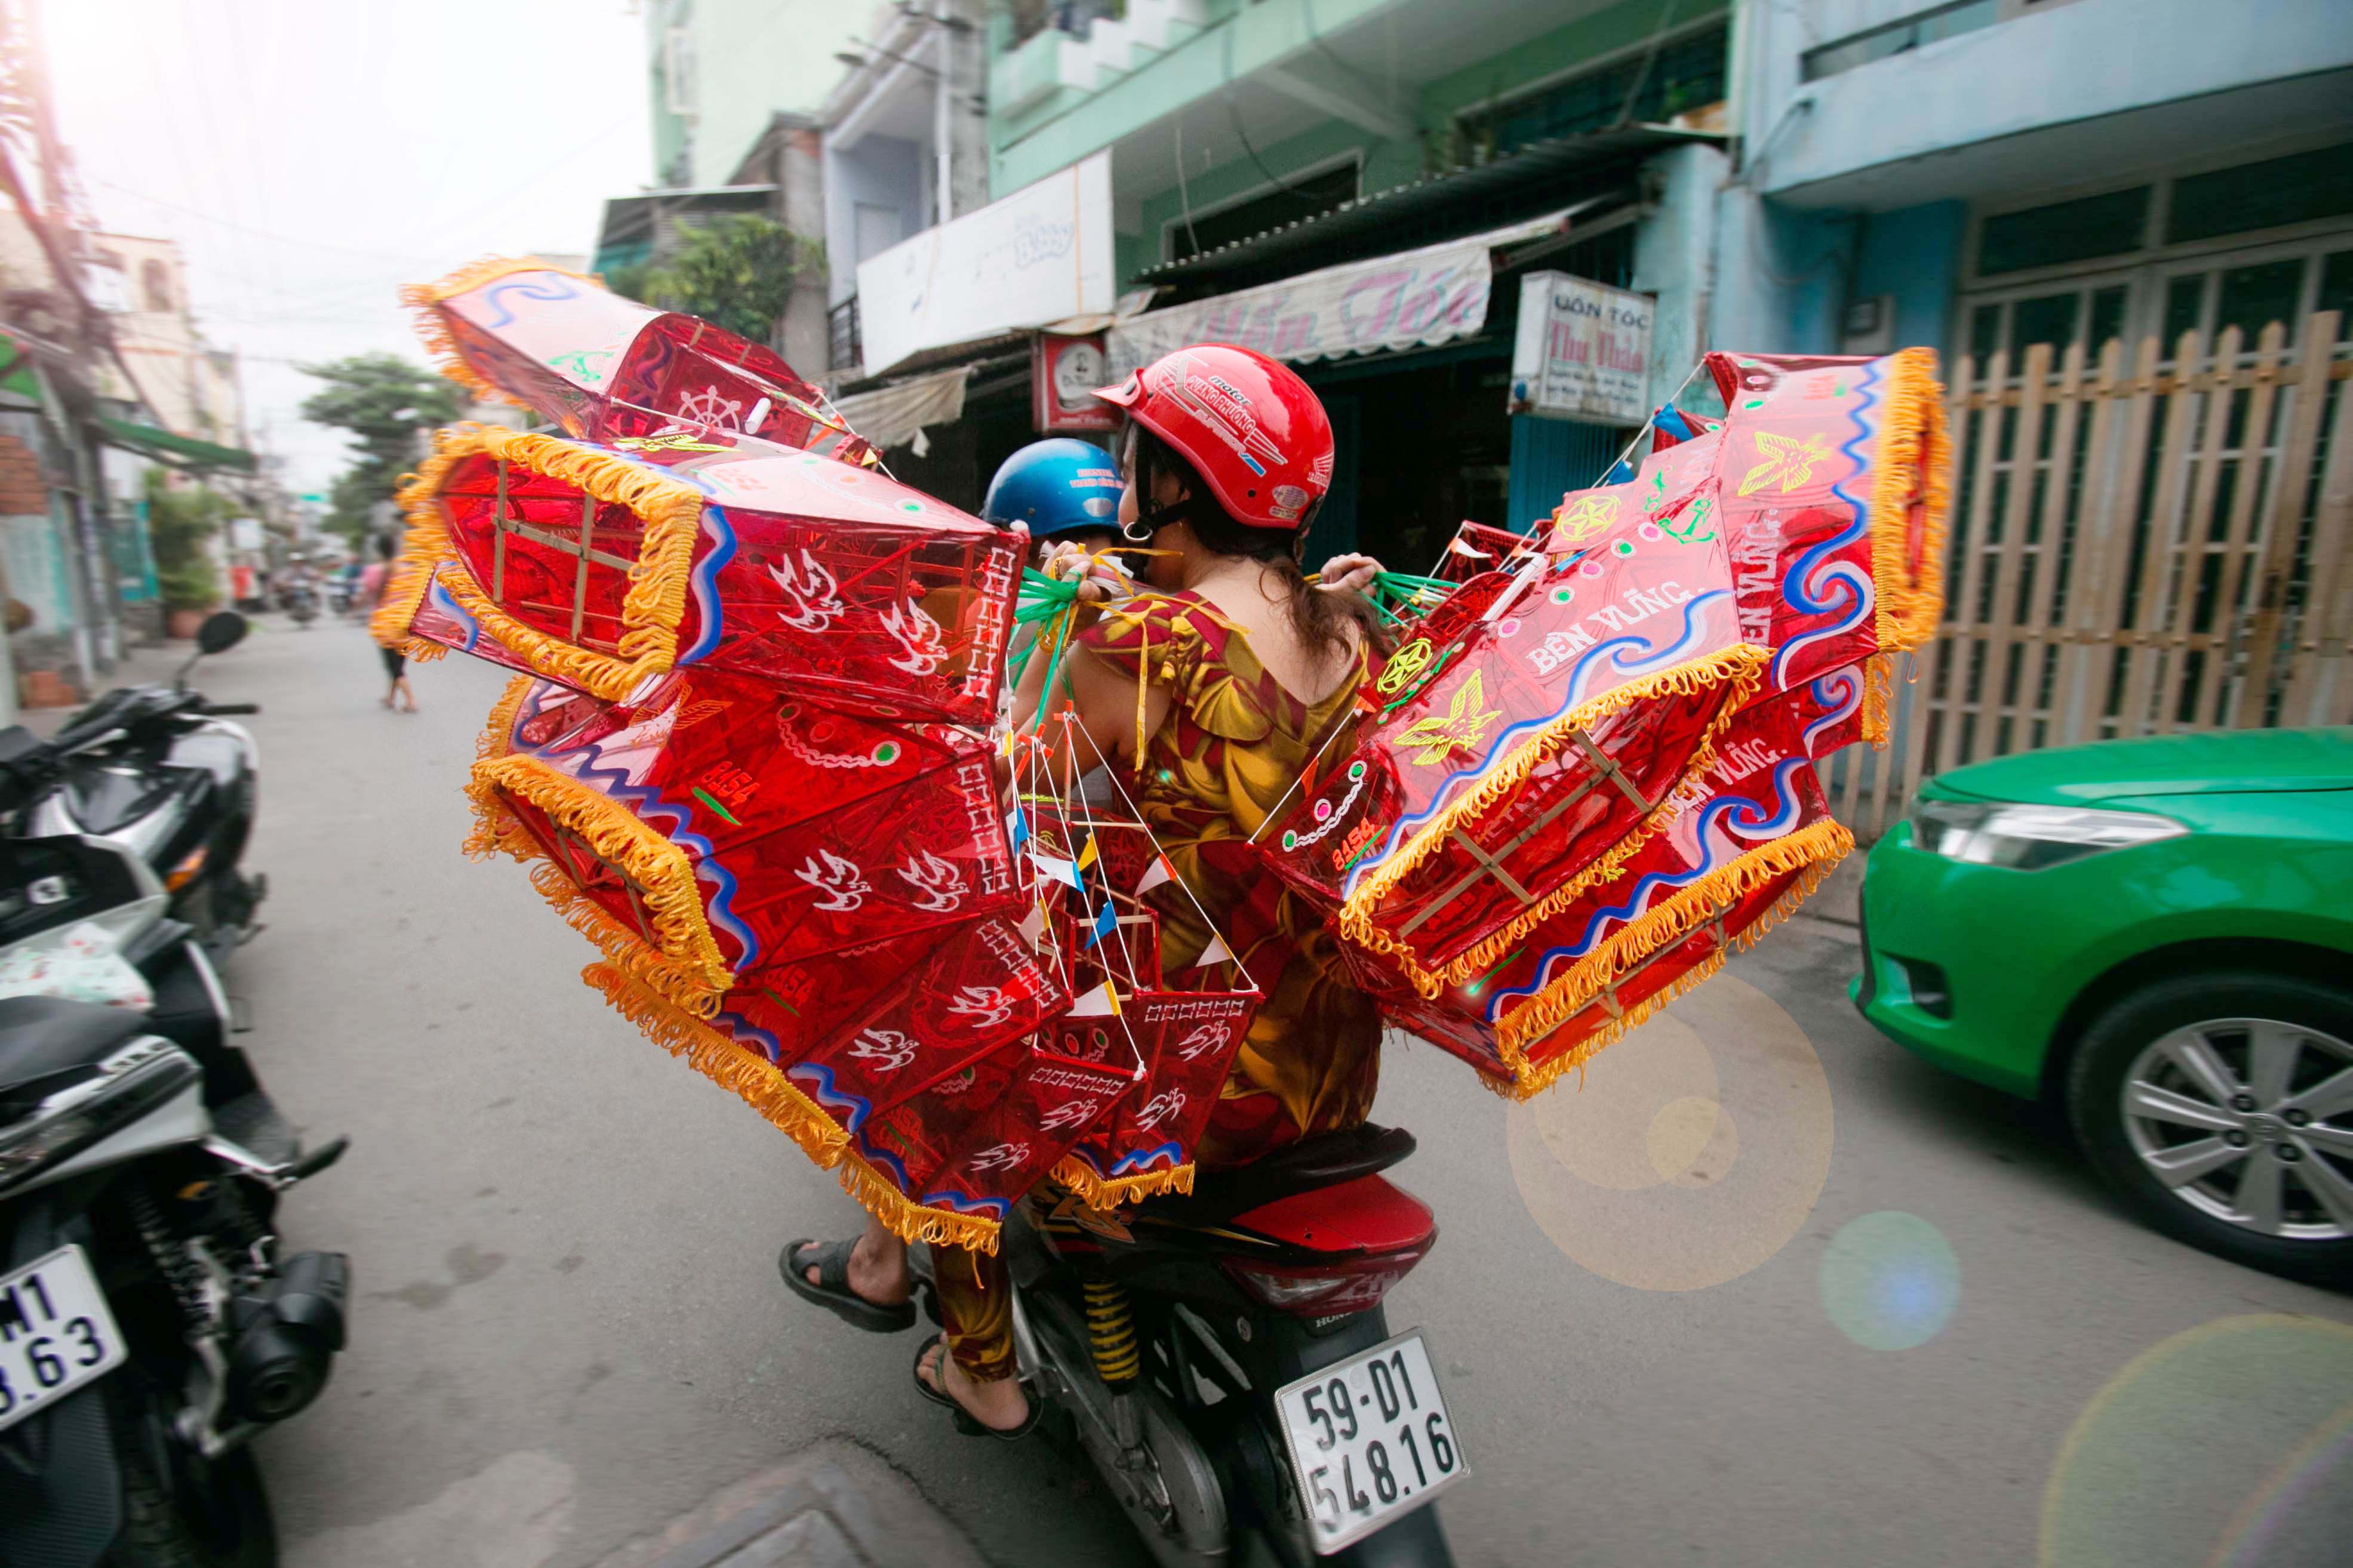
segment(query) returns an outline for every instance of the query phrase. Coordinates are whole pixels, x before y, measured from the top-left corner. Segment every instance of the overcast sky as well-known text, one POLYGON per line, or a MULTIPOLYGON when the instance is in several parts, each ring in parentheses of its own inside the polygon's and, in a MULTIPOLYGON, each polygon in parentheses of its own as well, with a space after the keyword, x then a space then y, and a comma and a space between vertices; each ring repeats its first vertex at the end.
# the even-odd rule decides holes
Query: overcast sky
POLYGON ((111 231, 177 238, 188 260, 195 318, 214 345, 241 351, 249 428, 255 445, 287 457, 291 488, 320 492, 347 460, 340 435, 300 422, 295 407, 317 385, 293 363, 383 349, 425 363, 395 291, 484 255, 589 251, 605 197, 638 191, 650 177, 642 19, 626 0, 45 0, 41 7, 60 127, 100 222, 111 231))

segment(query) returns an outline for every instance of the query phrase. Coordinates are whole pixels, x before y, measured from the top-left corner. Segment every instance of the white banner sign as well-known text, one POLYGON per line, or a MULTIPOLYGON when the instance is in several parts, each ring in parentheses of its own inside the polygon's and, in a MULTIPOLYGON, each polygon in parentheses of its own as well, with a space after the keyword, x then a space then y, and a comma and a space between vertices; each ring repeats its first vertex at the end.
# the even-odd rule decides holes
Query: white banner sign
POLYGON ((1650 297, 1623 291, 1556 271, 1540 271, 1524 277, 1511 374, 1510 413, 1630 426, 1641 425, 1648 416, 1648 364, 1655 302, 1650 297))
POLYGON ((1479 332, 1484 322, 1492 281, 1491 235, 1330 268, 1135 317, 1113 328, 1108 335, 1108 356, 1114 379, 1178 347, 1203 342, 1232 342, 1293 363, 1438 344, 1479 332))
POLYGON ((925 231, 860 264, 857 271, 866 374, 880 374, 922 352, 1112 310, 1115 299, 1109 153, 1103 152, 973 213, 925 231))

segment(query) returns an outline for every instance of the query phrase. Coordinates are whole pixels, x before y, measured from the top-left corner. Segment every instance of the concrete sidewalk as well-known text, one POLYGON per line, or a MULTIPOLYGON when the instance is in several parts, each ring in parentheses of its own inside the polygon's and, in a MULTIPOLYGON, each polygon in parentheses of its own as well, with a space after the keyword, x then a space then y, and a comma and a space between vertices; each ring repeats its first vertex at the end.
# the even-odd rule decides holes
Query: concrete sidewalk
POLYGON ((853 1443, 836 1439, 818 1445, 775 1469, 730 1486, 654 1535, 633 1542, 602 1560, 596 1568, 984 1568, 984 1561, 966 1538, 925 1500, 912 1481, 873 1453, 853 1443))

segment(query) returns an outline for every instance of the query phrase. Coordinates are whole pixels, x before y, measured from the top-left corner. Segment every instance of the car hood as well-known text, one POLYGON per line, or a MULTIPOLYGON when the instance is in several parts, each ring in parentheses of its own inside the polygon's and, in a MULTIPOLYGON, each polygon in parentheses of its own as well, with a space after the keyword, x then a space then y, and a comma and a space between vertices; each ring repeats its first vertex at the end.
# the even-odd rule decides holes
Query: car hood
POLYGON ((2116 741, 2021 753, 1979 763, 1936 775, 1936 793, 2031 804, 2083 805, 2116 798, 2353 789, 2353 727, 2324 729, 2213 731, 2116 741))

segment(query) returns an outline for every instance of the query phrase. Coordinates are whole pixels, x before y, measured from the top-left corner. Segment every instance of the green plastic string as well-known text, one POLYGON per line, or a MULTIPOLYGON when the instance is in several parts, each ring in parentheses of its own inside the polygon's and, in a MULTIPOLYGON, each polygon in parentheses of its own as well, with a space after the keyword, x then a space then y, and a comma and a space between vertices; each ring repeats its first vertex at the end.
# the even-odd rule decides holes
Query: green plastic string
POLYGON ((1013 661, 1013 676, 1018 683, 1025 674, 1029 657, 1048 636, 1044 623, 1053 622, 1052 643, 1045 681, 1039 700, 1038 725, 1041 727, 1050 712, 1058 678, 1062 674, 1062 663, 1073 623, 1082 580, 1060 581, 1026 567, 1016 606, 1015 622, 1039 628, 1013 661))
POLYGON ((1371 595, 1377 609, 1391 622, 1401 622, 1438 605, 1452 592, 1456 584, 1445 579, 1382 571, 1374 574, 1371 595))

